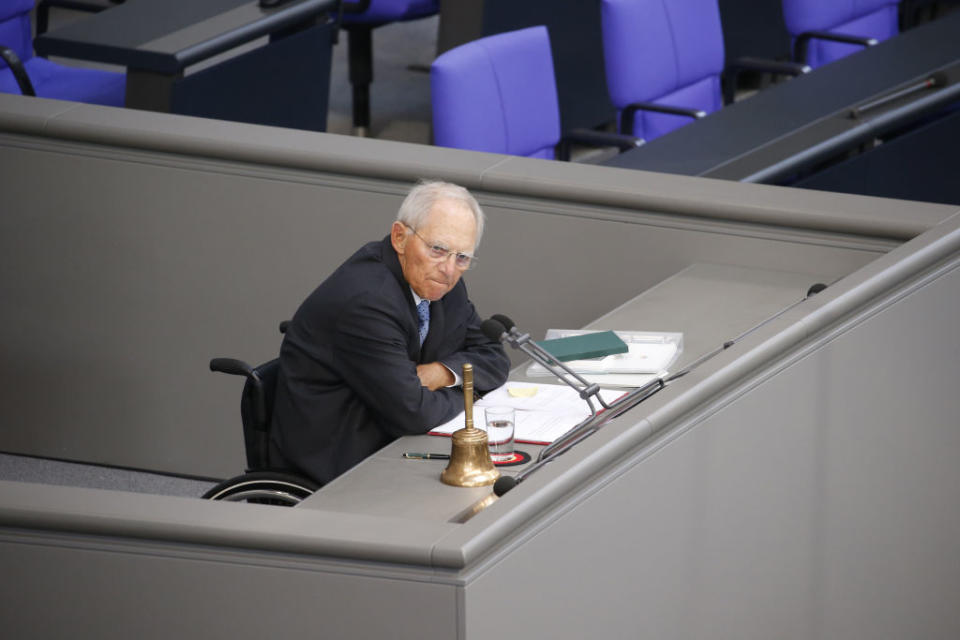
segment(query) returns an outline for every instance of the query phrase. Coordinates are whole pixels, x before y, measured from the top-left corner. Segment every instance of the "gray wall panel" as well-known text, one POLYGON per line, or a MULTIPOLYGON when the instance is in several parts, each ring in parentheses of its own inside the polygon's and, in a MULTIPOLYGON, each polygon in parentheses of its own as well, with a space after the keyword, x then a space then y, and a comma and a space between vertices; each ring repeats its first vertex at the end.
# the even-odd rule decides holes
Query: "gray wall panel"
POLYGON ((4 580, 0 582, 0 614, 5 638, 78 638, 165 640, 173 638, 198 638, 231 640, 275 638, 317 638, 350 640, 361 638, 455 639, 458 619, 456 586, 432 583, 428 574, 408 575, 402 581, 357 566, 323 567, 283 557, 131 544, 111 545, 41 537, 29 542, 12 542, 0 538, 0 556, 3 560, 4 580), (424 603, 430 603, 429 621, 425 620, 424 603))
MULTIPOLYGON (((238 413, 240 380, 206 371, 210 356, 236 356, 255 363, 274 357, 281 339, 276 329, 315 285, 361 243, 384 235, 408 183, 299 171, 75 144, 29 145, 14 139, 4 153, 16 154, 17 163, 4 172, 5 194, 14 203, 3 218, 0 245, 9 266, 0 288, 8 303, 3 319, 3 418, 8 427, 0 438, 2 450, 213 476, 233 475, 243 466, 238 413), (48 188, 48 175, 60 175, 56 189, 48 188)), ((537 336, 550 327, 578 327, 691 263, 703 261, 808 271, 830 281, 863 265, 894 245, 890 241, 743 223, 714 221, 564 201, 552 201, 477 191, 491 221, 480 252, 482 263, 466 280, 482 313, 506 312, 537 336)))
POLYGON ((474 189, 491 218, 478 269, 466 279, 481 313, 507 313, 535 336, 552 327, 578 327, 692 263, 708 262, 804 272, 830 282, 855 270, 953 213, 954 208, 583 166, 86 105, 29 99, 0 94, 0 179, 5 200, 0 235, 5 264, 0 283, 6 310, 0 318, 0 420, 0 450, 208 476, 231 476, 243 467, 238 404, 241 380, 206 371, 209 357, 227 355, 258 363, 276 355, 280 337, 275 328, 330 271, 363 242, 383 236, 405 191, 418 176, 458 180, 474 189))

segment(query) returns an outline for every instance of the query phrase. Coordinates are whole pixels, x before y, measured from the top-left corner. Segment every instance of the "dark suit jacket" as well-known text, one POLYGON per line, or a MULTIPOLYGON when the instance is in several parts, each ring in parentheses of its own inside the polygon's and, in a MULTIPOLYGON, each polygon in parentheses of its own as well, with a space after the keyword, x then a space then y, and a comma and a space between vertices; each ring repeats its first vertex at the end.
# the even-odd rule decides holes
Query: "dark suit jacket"
POLYGON ((483 393, 504 384, 510 364, 499 342, 491 342, 480 330, 480 319, 469 299, 462 279, 443 299, 431 303, 430 329, 422 348, 419 343, 417 315, 412 296, 389 237, 366 245, 345 262, 305 300, 292 319, 283 339, 271 435, 273 455, 282 455, 280 462, 324 484, 402 434, 422 434, 450 419, 464 408, 462 388, 447 388, 431 392, 422 386, 416 372, 416 364, 437 361, 460 373, 465 362, 473 364, 475 389, 483 393))

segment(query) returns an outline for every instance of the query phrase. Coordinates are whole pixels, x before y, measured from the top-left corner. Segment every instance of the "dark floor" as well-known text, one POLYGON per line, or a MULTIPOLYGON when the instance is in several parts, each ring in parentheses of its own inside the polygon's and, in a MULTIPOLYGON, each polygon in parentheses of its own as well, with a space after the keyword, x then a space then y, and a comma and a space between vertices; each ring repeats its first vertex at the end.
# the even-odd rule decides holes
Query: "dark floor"
POLYGON ((0 480, 60 485, 187 497, 200 497, 216 483, 212 481, 136 471, 96 465, 67 462, 34 457, 0 453, 0 480))

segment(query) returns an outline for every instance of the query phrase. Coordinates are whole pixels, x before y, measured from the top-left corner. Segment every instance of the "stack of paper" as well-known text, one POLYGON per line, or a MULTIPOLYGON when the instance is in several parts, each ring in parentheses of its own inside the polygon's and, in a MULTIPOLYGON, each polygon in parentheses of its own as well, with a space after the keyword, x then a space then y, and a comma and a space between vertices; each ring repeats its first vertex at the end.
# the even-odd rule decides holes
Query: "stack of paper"
MULTIPOLYGON (((665 373, 682 352, 683 333, 622 331, 613 332, 626 343, 628 348, 627 353, 611 355, 599 358, 574 360, 563 363, 590 382, 612 387, 638 387, 665 373)), ((547 332, 547 340, 592 333, 586 330, 560 330, 552 329, 547 332)), ((527 370, 527 376, 547 376, 552 375, 548 370, 538 363, 532 363, 527 370)))
MULTIPOLYGON (((484 428, 484 406, 509 406, 516 409, 515 441, 533 444, 549 444, 580 423, 591 415, 590 408, 575 390, 565 385, 544 384, 509 383, 489 393, 475 404, 473 418, 475 427, 484 428)), ((430 435, 448 435, 465 426, 465 414, 462 412, 452 420, 431 430, 430 435)), ((601 395, 608 404, 624 394, 620 391, 601 390, 601 395)), ((602 408, 595 402, 597 409, 602 408)))

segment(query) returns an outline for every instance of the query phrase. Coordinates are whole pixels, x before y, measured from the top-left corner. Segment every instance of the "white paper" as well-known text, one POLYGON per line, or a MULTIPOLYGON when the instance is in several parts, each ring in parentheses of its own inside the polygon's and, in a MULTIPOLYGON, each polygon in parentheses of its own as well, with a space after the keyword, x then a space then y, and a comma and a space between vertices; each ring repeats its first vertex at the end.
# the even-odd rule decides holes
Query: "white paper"
MULTIPOLYGON (((508 406, 516 409, 514 441, 535 444, 549 444, 592 415, 589 406, 574 389, 562 384, 534 384, 509 382, 501 387, 487 394, 474 404, 474 426, 483 429, 485 425, 484 406, 508 406), (517 397, 510 395, 510 388, 536 389, 536 393, 528 397, 517 397)), ((465 412, 461 413, 452 420, 431 430, 430 435, 448 435, 465 426, 465 412)), ((609 404, 624 394, 622 390, 600 390, 601 397, 609 404)), ((598 410, 602 408, 599 403, 593 402, 598 410)))
MULTIPOLYGON (((514 438, 516 442, 535 444, 549 444, 577 425, 589 416, 589 411, 582 414, 569 414, 541 411, 515 411, 515 427, 514 438)), ((456 418, 430 431, 430 435, 449 435, 458 430, 465 427, 465 413, 461 412, 456 418)), ((474 426, 485 430, 485 420, 483 407, 474 406, 474 426)))
MULTIPOLYGON (((519 410, 530 411, 542 411, 560 413, 569 413, 585 416, 590 415, 590 409, 585 400, 580 397, 578 392, 566 385, 560 384, 550 384, 509 382, 504 385, 486 394, 483 398, 476 402, 474 406, 509 406, 519 410), (529 397, 516 397, 510 394, 511 388, 516 389, 525 389, 536 388, 536 393, 529 397)), ((605 402, 610 403, 623 395, 624 391, 601 389, 600 394, 605 402)), ((594 402, 597 409, 601 408, 598 403, 594 402)))
MULTIPOLYGON (((581 374, 581 377, 591 383, 613 388, 628 389, 638 388, 643 386, 660 376, 653 374, 627 373, 620 374, 581 374)), ((573 380, 572 376, 567 376, 569 380, 573 380)), ((605 401, 608 397, 604 395, 605 401)))
POLYGON ((578 373, 646 373, 651 374, 660 372, 666 369, 675 358, 677 354, 677 345, 668 343, 661 344, 643 343, 628 344, 628 353, 611 355, 600 358, 570 361, 565 363, 572 369, 578 373))

